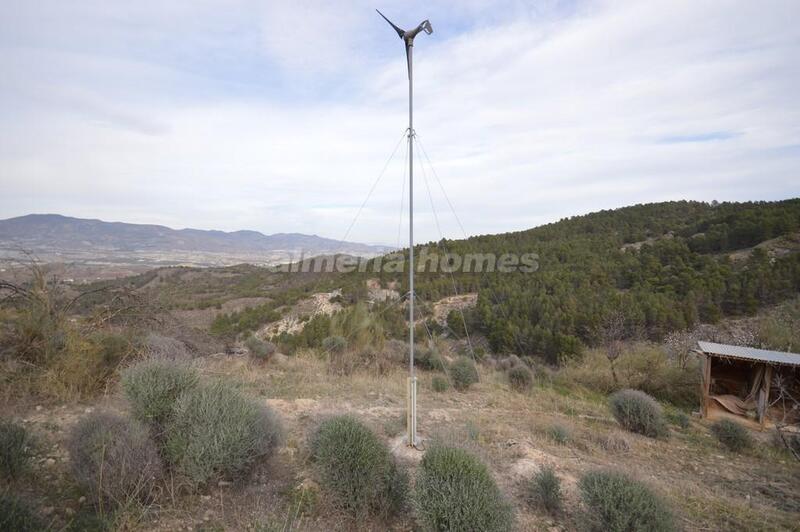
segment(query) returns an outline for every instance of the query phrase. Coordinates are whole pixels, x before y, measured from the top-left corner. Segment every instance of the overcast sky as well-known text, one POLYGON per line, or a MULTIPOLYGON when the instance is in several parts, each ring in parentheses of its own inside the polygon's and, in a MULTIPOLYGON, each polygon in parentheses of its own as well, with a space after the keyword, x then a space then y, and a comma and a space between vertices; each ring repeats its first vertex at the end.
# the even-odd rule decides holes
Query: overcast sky
MULTIPOLYGON (((373 10, 376 6, 403 28, 429 17, 435 33, 418 37, 415 49, 415 127, 438 175, 469 235, 524 229, 571 215, 638 203, 677 199, 718 200, 781 199, 800 195, 800 1, 502 1, 465 0, 446 2, 215 1, 211 0, 64 1, 0 0, 0 219, 34 212, 208 229, 301 232, 341 239, 406 127, 407 84, 402 43, 373 10)), ((402 146, 348 237, 358 241, 397 244, 403 174, 402 146)), ((417 169, 415 227, 421 241, 439 238, 421 169, 417 169)), ((434 177, 427 173, 444 236, 462 236, 434 177)))

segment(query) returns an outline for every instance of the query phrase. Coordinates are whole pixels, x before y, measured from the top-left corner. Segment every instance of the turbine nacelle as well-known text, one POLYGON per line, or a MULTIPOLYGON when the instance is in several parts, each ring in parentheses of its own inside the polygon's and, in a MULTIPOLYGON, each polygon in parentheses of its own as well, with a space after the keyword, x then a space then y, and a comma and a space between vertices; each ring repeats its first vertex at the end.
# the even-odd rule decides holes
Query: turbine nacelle
POLYGON ((388 19, 385 15, 376 9, 380 16, 397 32, 398 36, 406 42, 407 46, 413 46, 413 40, 422 30, 427 34, 431 34, 433 31, 432 26, 428 20, 424 20, 415 28, 411 30, 404 30, 400 28, 388 19))
POLYGON ((432 26, 427 19, 420 23, 416 28, 407 31, 402 29, 389 20, 386 16, 376 9, 379 14, 397 33, 400 38, 404 40, 407 59, 409 78, 411 80, 411 62, 410 51, 413 46, 413 40, 421 31, 430 35, 433 31, 432 26))

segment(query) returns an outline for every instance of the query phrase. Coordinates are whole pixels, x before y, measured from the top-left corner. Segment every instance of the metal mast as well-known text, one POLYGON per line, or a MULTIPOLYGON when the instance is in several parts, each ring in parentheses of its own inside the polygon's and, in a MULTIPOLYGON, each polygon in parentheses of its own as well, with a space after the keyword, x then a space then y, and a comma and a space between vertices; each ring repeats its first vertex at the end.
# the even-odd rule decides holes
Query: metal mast
POLYGON ((430 22, 426 20, 419 24, 415 29, 406 31, 401 29, 384 16, 380 11, 376 10, 392 27, 404 42, 407 59, 409 100, 409 119, 408 134, 409 174, 409 375, 407 385, 407 446, 417 446, 416 430, 417 426, 416 405, 416 393, 417 383, 414 366, 414 269, 413 204, 413 142, 415 133, 413 127, 413 46, 414 38, 422 31, 430 35, 433 31, 430 22))

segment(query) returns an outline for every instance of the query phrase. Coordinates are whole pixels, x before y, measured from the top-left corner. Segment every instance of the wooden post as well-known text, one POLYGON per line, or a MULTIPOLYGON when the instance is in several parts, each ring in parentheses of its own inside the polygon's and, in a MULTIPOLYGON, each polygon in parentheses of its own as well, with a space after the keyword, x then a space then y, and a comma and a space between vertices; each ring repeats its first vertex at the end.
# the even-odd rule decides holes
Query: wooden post
POLYGON ((703 372, 701 386, 701 414, 704 419, 708 416, 708 409, 711 378, 711 369, 712 359, 710 355, 704 353, 703 372))
POLYGON ((759 420, 762 431, 765 427, 767 415, 767 410, 769 403, 769 398, 772 375, 772 365, 766 365, 765 373, 764 402, 763 409, 760 414, 760 418, 759 420))

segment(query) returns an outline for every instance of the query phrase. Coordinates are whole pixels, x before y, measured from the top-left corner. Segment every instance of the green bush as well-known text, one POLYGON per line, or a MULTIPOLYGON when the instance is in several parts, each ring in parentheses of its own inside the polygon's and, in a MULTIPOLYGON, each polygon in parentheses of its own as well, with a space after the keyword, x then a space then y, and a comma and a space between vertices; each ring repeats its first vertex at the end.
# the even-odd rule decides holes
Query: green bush
POLYGON ((159 436, 163 434, 164 427, 172 414, 175 402, 184 392, 197 386, 199 379, 197 373, 189 366, 167 360, 149 360, 137 364, 122 371, 122 387, 131 407, 132 414, 136 419, 149 425, 153 428, 155 434, 159 436))
POLYGON ((245 342, 245 345, 249 351, 252 358, 260 362, 265 362, 278 350, 275 344, 271 342, 262 340, 254 335, 250 335, 245 342))
POLYGON ((752 439, 748 431, 736 422, 726 419, 715 421, 711 426, 711 431, 720 443, 733 452, 739 452, 752 447, 752 439))
POLYGON ((34 513, 29 504, 13 495, 0 493, 0 530, 12 532, 38 532, 47 528, 40 518, 34 513))
POLYGON ((688 415, 682 411, 675 411, 677 412, 667 414, 669 421, 680 428, 684 430, 690 428, 690 419, 688 415))
POLYGON ((462 531, 506 532, 512 528, 513 516, 511 507, 503 497, 488 469, 481 461, 463 449, 436 445, 429 449, 423 457, 418 472, 415 486, 414 501, 421 528, 427 531, 462 531))
POLYGON ((348 343, 346 338, 342 336, 330 336, 323 339, 321 344, 323 349, 328 352, 333 353, 340 353, 348 347, 348 343))
POLYGON ((439 375, 435 375, 432 379, 432 389, 436 392, 442 393, 448 390, 450 386, 448 380, 444 377, 439 375))
POLYGON ((666 503, 646 485, 621 473, 610 471, 593 471, 583 475, 579 482, 581 498, 586 508, 583 516, 588 530, 597 531, 643 531, 664 532, 676 529, 673 515, 666 503))
POLYGON ((10 420, 0 419, 0 477, 8 479, 15 479, 28 468, 31 457, 31 453, 33 442, 31 437, 27 430, 22 426, 10 420))
POLYGON ((362 518, 369 515, 387 517, 400 511, 405 505, 408 489, 407 475, 397 465, 391 453, 372 431, 356 419, 349 416, 339 416, 323 421, 311 438, 311 454, 318 467, 321 486, 330 491, 336 505, 355 517, 362 518))
POLYGON ((196 488, 213 480, 242 477, 258 460, 270 457, 281 438, 282 430, 277 417, 268 407, 258 404, 244 397, 235 389, 221 382, 202 384, 190 389, 180 396, 175 404, 174 413, 166 425, 165 455, 177 472, 196 488))
POLYGON ((668 435, 668 431, 661 408, 657 401, 645 393, 638 390, 625 389, 617 392, 610 397, 610 408, 613 415, 620 425, 630 431, 654 438, 664 437, 668 435))
POLYGON ((110 413, 96 412, 81 419, 70 433, 67 445, 71 459, 72 471, 75 478, 90 494, 97 505, 109 503, 115 506, 124 506, 135 501, 146 501, 153 497, 155 484, 162 475, 162 468, 156 446, 149 436, 147 428, 137 422, 110 413))
POLYGON ((570 439, 570 433, 568 429, 562 425, 554 424, 547 429, 547 435, 556 443, 562 445, 566 444, 570 439))
POLYGON ((449 370, 453 385, 457 390, 462 391, 466 390, 473 384, 479 382, 479 376, 476 368, 473 362, 469 359, 465 357, 460 357, 454 362, 450 366, 449 370))
POLYGON ((524 392, 530 389, 533 383, 533 374, 530 369, 523 365, 517 365, 508 370, 508 376, 509 382, 513 390, 520 392, 524 392))
POLYGON ((562 506, 562 497, 561 484, 560 480, 551 466, 544 466, 533 476, 529 483, 527 497, 530 504, 541 508, 552 514, 559 512, 562 506))

